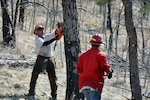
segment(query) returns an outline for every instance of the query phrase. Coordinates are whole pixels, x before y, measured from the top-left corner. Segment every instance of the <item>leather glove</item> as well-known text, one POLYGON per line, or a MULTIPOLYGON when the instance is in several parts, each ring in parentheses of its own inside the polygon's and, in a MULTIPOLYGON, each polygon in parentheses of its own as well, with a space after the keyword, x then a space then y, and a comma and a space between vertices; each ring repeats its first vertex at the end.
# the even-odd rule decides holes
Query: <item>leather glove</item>
POLYGON ((108 75, 108 79, 111 79, 112 77, 113 69, 108 75))
POLYGON ((56 40, 60 40, 64 34, 64 32, 60 33, 58 29, 55 30, 56 36, 56 40))
POLYGON ((55 30, 56 36, 56 40, 60 40, 64 34, 64 24, 62 23, 58 23, 58 29, 55 30))
POLYGON ((59 29, 60 33, 64 32, 64 24, 61 22, 60 21, 57 25, 58 29, 59 29))

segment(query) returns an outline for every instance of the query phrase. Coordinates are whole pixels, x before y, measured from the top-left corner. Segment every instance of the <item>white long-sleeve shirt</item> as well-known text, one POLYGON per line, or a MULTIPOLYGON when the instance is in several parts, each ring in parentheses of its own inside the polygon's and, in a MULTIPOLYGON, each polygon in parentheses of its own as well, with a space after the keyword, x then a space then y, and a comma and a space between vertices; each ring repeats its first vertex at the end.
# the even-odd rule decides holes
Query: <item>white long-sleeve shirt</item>
POLYGON ((49 44, 45 46, 43 46, 43 43, 46 41, 48 41, 54 38, 55 38, 56 34, 55 36, 55 32, 51 32, 53 33, 50 33, 44 36, 44 39, 40 37, 36 36, 35 39, 36 51, 37 55, 40 55, 46 57, 53 57, 52 47, 52 43, 49 44))

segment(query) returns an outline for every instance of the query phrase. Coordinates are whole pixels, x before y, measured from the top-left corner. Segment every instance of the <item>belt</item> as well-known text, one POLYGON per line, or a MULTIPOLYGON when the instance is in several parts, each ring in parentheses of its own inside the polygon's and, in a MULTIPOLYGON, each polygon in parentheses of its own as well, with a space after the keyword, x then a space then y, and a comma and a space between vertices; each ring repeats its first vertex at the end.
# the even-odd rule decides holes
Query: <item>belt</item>
POLYGON ((44 61, 45 59, 50 60, 54 59, 52 58, 54 57, 46 57, 39 55, 38 54, 37 58, 44 61))

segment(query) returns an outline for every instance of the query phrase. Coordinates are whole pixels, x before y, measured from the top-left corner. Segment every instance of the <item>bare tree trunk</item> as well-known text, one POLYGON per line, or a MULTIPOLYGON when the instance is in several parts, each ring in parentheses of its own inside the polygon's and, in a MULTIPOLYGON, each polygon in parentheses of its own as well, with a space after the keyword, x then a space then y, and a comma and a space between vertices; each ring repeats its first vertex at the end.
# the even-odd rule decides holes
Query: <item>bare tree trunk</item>
POLYGON ((53 29, 55 25, 56 20, 56 16, 58 12, 58 1, 59 0, 55 1, 57 0, 54 0, 53 1, 53 5, 52 10, 53 8, 52 12, 53 10, 53 15, 52 28, 53 29), (55 2, 56 1, 56 5, 55 7, 55 2))
POLYGON ((9 40, 10 41, 8 37, 10 36, 10 28, 9 30, 10 23, 9 25, 10 21, 10 20, 8 16, 9 16, 8 13, 7 4, 8 0, 1 0, 2 14, 2 21, 3 27, 2 25, 3 38, 3 42, 7 44, 9 44, 9 40))
MULTIPOLYGON (((50 10, 47 10, 46 18, 45 31, 46 32, 49 19, 50 12, 48 11, 50 10)), ((47 1, 48 5, 48 9, 50 8, 50 0, 47 1)))
MULTIPOLYGON (((1 0, 2 11, 3 15, 2 13, 3 23, 3 39, 6 44, 14 47, 16 43, 15 31, 16 23, 18 12, 19 0, 17 0, 16 5, 14 17, 13 14, 12 14, 12 22, 11 20, 7 10, 7 5, 8 7, 7 2, 9 1, 5 0, 1 0), (11 25, 12 31, 11 35, 10 33, 10 31, 9 27, 10 29, 9 25, 11 25)), ((13 13, 13 7, 11 7, 12 9, 12 13, 13 13)), ((13 6, 13 2, 11 2, 12 5, 10 6, 13 6)))
POLYGON ((143 16, 144 18, 142 11, 141 14, 142 12, 141 17, 141 22, 140 20, 141 25, 141 29, 142 39, 142 64, 145 64, 144 60, 145 62, 145 40, 144 36, 143 23, 143 16))
POLYGON ((111 18, 111 2, 109 0, 108 5, 108 10, 107 23, 107 27, 110 31, 109 41, 108 50, 108 57, 112 49, 113 45, 113 36, 112 25, 111 21, 112 23, 111 18))
POLYGON ((13 22, 12 33, 12 37, 14 38, 13 41, 13 45, 15 46, 16 39, 15 32, 17 19, 18 12, 19 4, 19 0, 17 0, 16 5, 14 18, 13 22))
POLYGON ((27 2, 27 0, 21 0, 20 3, 21 3, 20 7, 19 16, 19 24, 21 29, 23 29, 24 22, 24 18, 25 14, 24 16, 25 8, 25 4, 21 4, 24 2, 27 2))
POLYGON ((78 58, 80 51, 80 42, 79 38, 78 21, 78 16, 76 4, 76 0, 62 0, 63 12, 63 17, 65 28, 64 40, 65 46, 66 65, 67 69, 67 83, 66 96, 66 100, 79 100, 78 81, 78 74, 74 71, 76 70, 76 66, 78 58))
POLYGON ((132 16, 132 0, 122 0, 123 3, 125 7, 124 10, 125 8, 125 23, 128 36, 129 40, 129 58, 130 74, 130 84, 131 86, 132 98, 130 99, 135 100, 142 100, 141 91, 141 89, 139 77, 138 61, 137 48, 137 36, 133 21, 132 16))
POLYGON ((13 9, 14 5, 14 1, 12 0, 11 1, 11 18, 13 22, 14 18, 14 10, 13 9))
POLYGON ((103 6, 103 13, 102 11, 103 15, 103 20, 102 29, 102 33, 104 33, 105 40, 106 46, 105 44, 105 49, 107 49, 107 41, 106 28, 106 24, 107 26, 106 21, 107 23, 106 19, 107 20, 106 16, 107 16, 106 10, 106 6, 103 6))
MULTIPOLYGON (((32 21, 30 23, 29 30, 34 29, 34 26, 36 18, 36 4, 34 2, 33 6, 34 10, 33 11, 32 21)), ((33 1, 36 2, 36 0, 33 1)))
MULTIPOLYGON (((120 18, 121 17, 121 12, 122 12, 122 10, 119 11, 118 14, 117 14, 118 16, 116 16, 116 19, 117 21, 116 21, 117 25, 116 25, 116 39, 115 39, 115 61, 116 61, 115 63, 117 68, 117 69, 119 69, 119 65, 118 65, 118 44, 117 43, 118 43, 119 26, 120 26, 120 21, 121 21, 121 18, 120 18)), ((119 78, 120 69, 119 72, 117 72, 117 75, 116 75, 116 82, 118 81, 119 78)), ((117 71, 118 71, 118 70, 117 71)))

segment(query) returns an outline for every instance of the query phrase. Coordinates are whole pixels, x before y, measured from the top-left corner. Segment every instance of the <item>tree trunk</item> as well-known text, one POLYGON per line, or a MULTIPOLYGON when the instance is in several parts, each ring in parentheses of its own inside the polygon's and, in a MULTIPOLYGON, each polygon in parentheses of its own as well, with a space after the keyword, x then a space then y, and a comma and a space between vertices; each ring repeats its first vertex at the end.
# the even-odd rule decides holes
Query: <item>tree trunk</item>
POLYGON ((78 34, 79 36, 78 23, 78 16, 76 4, 76 0, 62 0, 63 12, 63 17, 65 28, 64 40, 65 46, 66 65, 67 73, 67 83, 66 96, 66 100, 79 100, 78 82, 78 75, 75 70, 76 70, 76 66, 78 58, 80 51, 80 42, 79 38, 78 34))
POLYGON ((130 74, 130 84, 131 86, 132 98, 130 99, 135 100, 142 100, 141 91, 141 89, 139 77, 138 61, 137 50, 137 36, 133 21, 132 16, 132 0, 122 0, 123 3, 125 7, 124 10, 125 8, 125 23, 128 36, 129 40, 129 58, 130 74))
POLYGON ((8 11, 7 8, 7 2, 9 1, 5 0, 1 0, 2 14, 2 21, 3 27, 2 25, 3 38, 3 42, 7 44, 8 46, 10 39, 9 41, 10 31, 9 27, 10 23, 9 25, 9 20, 8 16, 9 16, 7 12, 8 11))
POLYGON ((112 49, 113 43, 113 36, 112 25, 111 21, 112 23, 111 18, 111 1, 109 1, 108 4, 108 10, 107 23, 107 27, 110 31, 109 41, 108 50, 108 57, 112 49))
POLYGON ((18 12, 20 12, 19 15, 19 20, 20 28, 23 29, 24 22, 24 18, 25 14, 24 16, 25 8, 25 4, 21 4, 24 2, 27 2, 27 0, 21 0, 20 3, 21 3, 20 7, 20 11, 18 12))
MULTIPOLYGON (((46 32, 49 20, 50 13, 48 9, 47 11, 46 18, 45 28, 44 31, 46 32)), ((50 8, 50 4, 51 0, 48 0, 47 3, 48 4, 48 8, 50 8)))
POLYGON ((103 16, 103 20, 102 29, 102 33, 103 33, 105 38, 104 39, 106 40, 104 40, 106 44, 105 47, 106 50, 107 48, 107 41, 106 28, 107 23, 106 25, 107 21, 106 15, 107 17, 106 10, 106 6, 103 6, 103 13, 102 11, 103 16))
MULTIPOLYGON (((143 20, 141 23, 141 27, 142 39, 142 62, 145 66, 145 41, 143 28, 143 20)), ((141 19, 142 21, 142 18, 141 19)))
MULTIPOLYGON (((7 3, 8 5, 7 1, 8 2, 7 0, 1 0, 2 13, 3 25, 3 42, 7 44, 5 45, 13 46, 14 47, 16 43, 15 44, 16 40, 15 33, 16 21, 18 12, 19 0, 17 0, 15 12, 15 14, 14 18, 12 13, 12 22, 11 20, 7 10, 7 5, 8 7, 7 3), (12 29, 12 35, 10 32, 10 24, 12 29)), ((12 6, 14 5, 10 5, 12 6)), ((14 7, 10 7, 12 8, 14 7)))
POLYGON ((15 46, 16 42, 15 30, 16 26, 17 19, 18 11, 19 4, 19 0, 17 0, 16 4, 15 13, 13 21, 12 33, 13 41, 12 40, 13 44, 11 45, 15 46))

